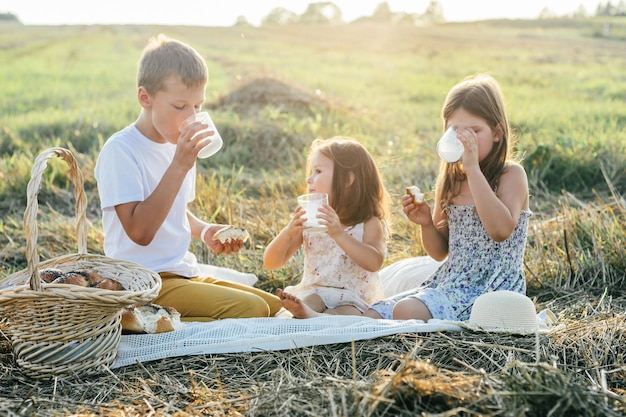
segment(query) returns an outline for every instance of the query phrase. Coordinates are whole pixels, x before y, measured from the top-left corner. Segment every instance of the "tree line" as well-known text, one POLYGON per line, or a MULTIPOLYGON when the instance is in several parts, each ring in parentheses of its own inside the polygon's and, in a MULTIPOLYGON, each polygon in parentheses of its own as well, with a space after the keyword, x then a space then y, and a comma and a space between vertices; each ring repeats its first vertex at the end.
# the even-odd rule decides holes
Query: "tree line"
POLYGON ((596 16, 626 16, 626 3, 624 0, 620 0, 617 4, 613 5, 613 3, 608 0, 605 4, 601 3, 597 6, 596 11, 596 16))

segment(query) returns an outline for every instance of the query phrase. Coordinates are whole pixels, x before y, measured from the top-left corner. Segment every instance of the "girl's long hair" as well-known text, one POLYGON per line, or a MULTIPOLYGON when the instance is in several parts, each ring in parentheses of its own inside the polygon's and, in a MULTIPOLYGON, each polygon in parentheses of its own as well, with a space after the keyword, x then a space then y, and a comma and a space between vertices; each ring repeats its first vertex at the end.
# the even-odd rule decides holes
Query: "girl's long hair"
POLYGON ((342 224, 346 226, 352 226, 365 221, 373 216, 378 218, 386 224, 388 213, 389 197, 376 164, 368 151, 357 141, 351 138, 337 136, 329 139, 316 139, 312 143, 307 164, 307 175, 311 175, 310 159, 314 152, 318 152, 333 161, 332 195, 329 202, 338 215, 342 224), (354 180, 349 185, 350 173, 354 174, 354 180))
MULTIPOLYGON (((498 129, 501 137, 499 141, 495 143, 489 154, 480 163, 480 168, 493 190, 497 189, 498 181, 505 167, 506 163, 511 157, 511 143, 510 130, 505 108, 504 98, 500 86, 494 78, 484 73, 465 79, 453 87, 449 92, 444 103, 441 114, 445 131, 447 123, 453 112, 461 108, 472 114, 485 120, 492 130, 498 129)), ((461 169, 461 163, 449 163, 441 162, 439 174, 436 186, 436 194, 442 208, 447 207, 460 190, 460 184, 465 178, 465 174, 461 169)))

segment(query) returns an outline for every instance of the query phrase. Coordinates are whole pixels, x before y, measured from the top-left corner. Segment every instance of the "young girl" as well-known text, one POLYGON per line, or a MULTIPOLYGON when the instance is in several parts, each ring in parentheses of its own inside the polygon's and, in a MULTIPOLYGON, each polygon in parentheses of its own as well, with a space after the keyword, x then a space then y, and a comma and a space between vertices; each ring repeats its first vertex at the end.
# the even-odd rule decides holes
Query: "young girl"
POLYGON ((326 193, 329 197, 329 205, 322 206, 317 215, 321 225, 326 226, 328 231, 312 231, 305 229, 305 211, 300 207, 296 208, 289 223, 267 247, 264 254, 264 266, 271 270, 283 267, 303 244, 305 257, 303 278, 298 285, 276 291, 283 306, 297 318, 306 318, 324 314, 339 314, 346 315, 361 314, 374 302, 383 298, 383 292, 378 273, 386 254, 386 229, 388 196, 376 165, 367 150, 356 140, 340 137, 324 140, 315 140, 312 144, 307 163, 308 177, 306 181, 309 193, 326 193))
POLYGON ((463 321, 468 319, 475 299, 483 293, 498 290, 510 290, 525 294, 525 281, 523 273, 523 262, 528 222, 530 215, 527 176, 522 166, 511 160, 511 140, 502 92, 495 79, 487 75, 479 75, 455 85, 448 94, 442 110, 445 131, 451 124, 457 128, 457 138, 462 142, 464 149, 461 161, 454 163, 442 163, 436 186, 434 214, 427 203, 413 203, 411 196, 403 196, 402 203, 404 212, 411 221, 421 226, 421 237, 426 252, 436 260, 448 259, 419 287, 373 305, 367 314, 372 317, 400 319, 420 319, 426 321, 431 318, 463 321))

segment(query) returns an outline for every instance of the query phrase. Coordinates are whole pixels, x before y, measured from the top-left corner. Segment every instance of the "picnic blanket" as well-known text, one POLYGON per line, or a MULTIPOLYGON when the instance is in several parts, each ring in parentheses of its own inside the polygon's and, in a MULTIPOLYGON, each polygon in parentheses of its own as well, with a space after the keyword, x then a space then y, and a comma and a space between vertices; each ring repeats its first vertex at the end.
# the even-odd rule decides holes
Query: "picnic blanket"
POLYGON ((402 333, 421 333, 443 331, 460 331, 461 327, 445 321, 431 320, 426 323, 420 320, 395 321, 391 320, 379 320, 357 316, 324 316, 308 319, 270 318, 226 319, 210 322, 188 322, 184 329, 158 334, 123 335, 118 348, 116 361, 111 368, 117 368, 137 363, 178 356, 205 354, 232 353, 282 350, 319 345, 350 342, 402 333))
MULTIPOLYGON (((297 319, 281 317, 240 319, 226 319, 210 322, 190 322, 182 329, 171 332, 158 334, 123 335, 118 348, 116 360, 112 368, 171 357, 191 355, 271 351, 338 343, 346 343, 403 333, 422 333, 446 331, 476 330, 476 326, 463 322, 454 322, 432 319, 425 323, 420 320, 379 320, 357 316, 343 316, 336 315, 304 319, 297 319)), ((397 262, 383 269, 380 274, 386 296, 390 296, 407 289, 415 287, 425 280, 441 264, 429 257, 416 257, 397 262)), ((547 317, 547 310, 537 314, 538 330, 544 332, 550 330, 551 324, 547 317)), ((239 276, 231 277, 222 277, 243 282, 239 276)))

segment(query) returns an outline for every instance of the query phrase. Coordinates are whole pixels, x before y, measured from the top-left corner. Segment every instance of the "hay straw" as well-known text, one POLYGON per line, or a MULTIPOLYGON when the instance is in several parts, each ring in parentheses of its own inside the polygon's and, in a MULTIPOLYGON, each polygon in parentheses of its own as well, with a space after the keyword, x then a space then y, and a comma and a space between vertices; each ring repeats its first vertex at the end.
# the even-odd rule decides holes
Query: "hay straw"
POLYGON ((96 415, 119 416, 137 415, 218 416, 334 416, 433 415, 442 416, 471 415, 587 415, 620 416, 626 412, 626 368, 624 360, 626 322, 624 313, 625 299, 611 301, 612 314, 604 312, 599 299, 580 295, 574 299, 565 299, 568 309, 559 310, 557 305, 551 305, 564 327, 538 337, 463 331, 459 333, 401 334, 370 340, 281 351, 215 355, 201 355, 166 359, 125 367, 98 376, 58 378, 54 381, 34 381, 21 375, 4 343, 0 345, 0 373, 2 380, 0 391, 0 413, 7 415, 39 414, 44 415, 96 415))

